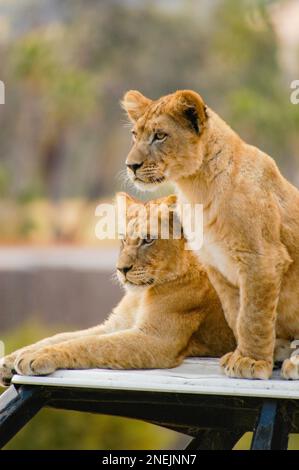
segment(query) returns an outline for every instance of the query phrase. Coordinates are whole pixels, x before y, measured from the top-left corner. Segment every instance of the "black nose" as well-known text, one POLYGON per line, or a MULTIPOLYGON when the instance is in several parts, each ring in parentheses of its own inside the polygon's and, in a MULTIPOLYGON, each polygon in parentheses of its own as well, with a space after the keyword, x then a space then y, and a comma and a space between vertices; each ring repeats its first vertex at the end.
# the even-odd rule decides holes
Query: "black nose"
POLYGON ((117 267, 118 271, 122 272, 126 277, 127 272, 131 270, 132 266, 132 265, 128 267, 128 266, 126 267, 118 268, 117 267))
POLYGON ((127 167, 131 169, 134 173, 135 174, 138 169, 144 164, 142 163, 136 163, 134 164, 127 164, 127 167))

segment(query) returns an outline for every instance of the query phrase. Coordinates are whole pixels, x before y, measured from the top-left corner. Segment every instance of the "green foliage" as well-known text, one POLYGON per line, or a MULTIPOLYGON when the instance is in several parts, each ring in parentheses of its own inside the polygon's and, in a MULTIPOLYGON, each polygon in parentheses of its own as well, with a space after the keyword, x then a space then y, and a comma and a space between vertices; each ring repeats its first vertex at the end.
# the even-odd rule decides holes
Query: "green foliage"
POLYGON ((93 450, 91 449, 112 450, 124 449, 128 450, 149 449, 158 449, 170 446, 174 444, 172 433, 152 425, 133 420, 109 416, 91 414, 56 410, 42 410, 24 429, 20 431, 10 443, 4 448, 8 450, 27 450, 31 449, 36 450, 51 450, 68 449, 93 450))
POLYGON ((81 68, 77 68, 71 63, 65 63, 56 43, 51 42, 47 37, 41 39, 39 34, 31 33, 29 36, 18 42, 12 50, 11 61, 11 72, 21 85, 27 85, 28 89, 24 89, 25 93, 31 91, 36 96, 42 97, 43 110, 49 119, 49 114, 54 113, 53 117, 59 126, 62 122, 69 126, 73 120, 85 113, 92 111, 94 100, 95 90, 93 85, 92 78, 88 71, 81 68))
POLYGON ((36 85, 37 81, 42 81, 44 80, 48 82, 55 75, 55 60, 53 56, 53 52, 50 44, 44 40, 40 41, 39 35, 31 34, 22 40, 18 41, 12 49, 11 63, 12 71, 15 76, 18 80, 34 80, 36 85))
MULTIPOLYGON (((151 449, 168 448, 174 445, 176 438, 173 432, 139 421, 109 416, 45 409, 40 412, 32 421, 25 426, 5 448, 10 449, 32 449, 36 450, 55 449, 101 449, 105 450, 112 449, 151 449)), ((30 321, 12 333, 3 338, 7 354, 20 347, 54 333, 54 329, 51 331, 36 321, 30 321)), ((62 328, 56 328, 56 331, 62 331, 62 328)))

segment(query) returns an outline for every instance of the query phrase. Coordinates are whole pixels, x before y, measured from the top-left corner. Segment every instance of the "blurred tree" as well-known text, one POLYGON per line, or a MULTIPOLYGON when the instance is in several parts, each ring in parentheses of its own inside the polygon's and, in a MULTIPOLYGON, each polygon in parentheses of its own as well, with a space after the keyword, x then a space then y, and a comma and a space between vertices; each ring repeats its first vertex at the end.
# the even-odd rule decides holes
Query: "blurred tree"
POLYGON ((54 198, 79 196, 93 198, 112 193, 122 185, 117 175, 124 166, 124 160, 129 144, 129 133, 123 127, 124 117, 119 106, 119 100, 126 89, 136 88, 154 98, 179 88, 192 88, 199 91, 210 105, 239 131, 244 138, 264 149, 277 159, 283 170, 295 183, 299 181, 298 138, 299 106, 291 105, 289 99, 290 90, 278 60, 279 41, 271 19, 270 1, 264 0, 188 0, 168 1, 68 0, 39 2, 28 0, 14 10, 14 18, 19 27, 0 47, 0 72, 9 85, 7 92, 7 105, 0 117, 1 167, 11 175, 9 186, 4 186, 7 196, 20 197, 36 197, 44 195, 54 198), (30 5, 30 13, 25 8, 24 4, 30 5))
POLYGON ((292 106, 289 101, 289 84, 284 83, 277 53, 279 45, 269 13, 268 5, 269 1, 226 0, 222 3, 217 11, 216 20, 218 25, 214 39, 214 46, 216 64, 222 63, 223 80, 220 94, 218 86, 214 99, 216 110, 219 103, 232 126, 238 130, 244 138, 268 152, 273 157, 277 159, 279 164, 290 179, 294 179, 294 175, 298 169, 298 156, 297 152, 299 141, 296 130, 299 120, 299 107, 292 106))
POLYGON ((17 78, 23 96, 27 98, 26 112, 32 108, 31 117, 36 120, 35 139, 35 152, 37 159, 40 177, 44 185, 45 194, 52 198, 63 197, 63 185, 61 185, 61 179, 66 151, 68 135, 79 125, 84 126, 86 121, 93 112, 95 103, 94 99, 95 91, 91 75, 86 71, 75 68, 71 65, 64 66, 59 61, 55 47, 47 40, 41 41, 39 35, 32 33, 14 47, 11 58, 13 75, 17 78))

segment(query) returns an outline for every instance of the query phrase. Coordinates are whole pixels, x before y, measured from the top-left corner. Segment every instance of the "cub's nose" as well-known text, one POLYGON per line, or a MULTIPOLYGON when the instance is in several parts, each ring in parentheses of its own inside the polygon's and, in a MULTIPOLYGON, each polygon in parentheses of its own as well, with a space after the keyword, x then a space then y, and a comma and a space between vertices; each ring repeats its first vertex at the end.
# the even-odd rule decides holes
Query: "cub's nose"
POLYGON ((131 266, 121 267, 116 268, 119 270, 117 271, 120 271, 125 277, 128 271, 129 272, 132 268, 132 264, 131 266))
POLYGON ((143 163, 136 163, 134 164, 127 164, 127 167, 133 171, 134 173, 135 175, 136 173, 136 171, 140 168, 142 167, 143 163))

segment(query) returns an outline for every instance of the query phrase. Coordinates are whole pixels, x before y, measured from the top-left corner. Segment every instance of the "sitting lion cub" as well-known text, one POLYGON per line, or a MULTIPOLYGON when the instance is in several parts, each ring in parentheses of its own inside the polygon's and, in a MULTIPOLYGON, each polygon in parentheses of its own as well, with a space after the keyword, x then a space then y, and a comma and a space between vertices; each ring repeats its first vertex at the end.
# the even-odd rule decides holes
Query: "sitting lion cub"
MULTIPOLYGON (((224 356, 221 363, 227 376, 266 379, 272 374, 275 337, 287 340, 299 338, 299 191, 282 176, 273 159, 257 148, 247 144, 214 112, 208 107, 197 93, 189 90, 182 90, 155 100, 148 99, 137 91, 130 91, 124 96, 123 105, 133 123, 133 145, 126 161, 129 175, 136 185, 142 189, 156 188, 163 180, 174 181, 181 202, 199 203, 203 204, 204 234, 203 246, 199 255, 220 298, 226 318, 237 339, 237 349, 224 356)), ((299 364, 291 358, 285 360, 281 371, 285 378, 299 379, 299 364)))
MULTIPOLYGON (((22 349, 4 358, 0 372, 3 384, 9 384, 14 368, 19 374, 30 375, 40 375, 49 374, 58 369, 112 368, 116 369, 151 368, 169 368, 179 365, 186 356, 219 356, 231 350, 235 345, 234 337, 224 318, 220 302, 203 269, 193 252, 185 250, 185 238, 167 240, 161 238, 149 238, 147 234, 147 224, 151 202, 145 204, 145 219, 138 215, 135 208, 141 205, 127 195, 121 195, 126 200, 127 214, 127 235, 123 241, 117 265, 117 272, 120 281, 126 289, 126 294, 105 322, 96 327, 81 331, 59 334, 22 349), (133 238, 137 225, 143 234, 143 238, 133 238)), ((161 209, 167 207, 170 211, 170 238, 175 214, 171 209, 176 197, 170 196, 166 198, 153 201, 158 212, 160 226, 166 216, 161 209)))

